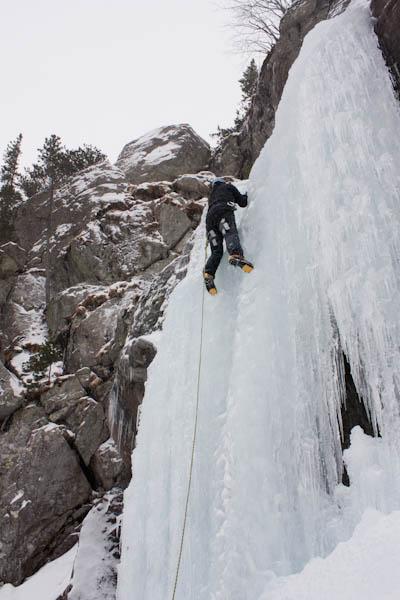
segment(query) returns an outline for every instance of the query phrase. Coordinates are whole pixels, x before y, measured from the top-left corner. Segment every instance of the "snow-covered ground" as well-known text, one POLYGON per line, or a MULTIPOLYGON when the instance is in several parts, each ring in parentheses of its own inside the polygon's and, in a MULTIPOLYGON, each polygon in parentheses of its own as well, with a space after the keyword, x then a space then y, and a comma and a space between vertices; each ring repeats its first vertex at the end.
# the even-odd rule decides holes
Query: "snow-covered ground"
MULTIPOLYGON (((355 0, 345 13, 317 26, 306 39, 300 55, 291 70, 276 118, 276 128, 252 170, 249 183, 250 208, 238 215, 246 254, 257 266, 249 276, 222 263, 217 275, 218 296, 206 296, 198 436, 188 517, 176 600, 276 600, 325 597, 329 600, 371 598, 397 599, 400 592, 397 564, 399 543, 400 477, 399 393, 400 371, 400 264, 400 156, 398 152, 400 115, 365 0, 355 0), (342 463, 338 414, 344 386, 337 363, 343 349, 351 364, 353 377, 382 438, 370 438, 356 428, 345 456, 351 482, 350 489, 341 485, 342 463)), ((156 360, 152 363, 133 461, 134 480, 126 493, 118 599, 162 600, 172 597, 182 527, 192 443, 200 337, 204 230, 199 232, 188 275, 172 295, 156 360)))
POLYGON ((372 509, 366 511, 349 541, 340 543, 326 559, 316 558, 311 560, 300 574, 280 578, 272 577, 260 599, 261 600, 393 600, 399 598, 400 588, 400 572, 398 567, 400 559, 400 511, 385 515, 372 509))
MULTIPOLYGON (((69 551, 59 558, 45 565, 34 575, 26 580, 22 585, 15 587, 11 584, 7 584, 0 588, 0 600, 57 600, 71 585, 72 589, 68 593, 69 600, 115 600, 116 571, 118 560, 117 533, 120 518, 115 512, 121 502, 120 490, 116 490, 106 493, 103 498, 99 499, 84 520, 79 537, 79 542, 69 551)), ((54 424, 50 424, 45 427, 59 427, 54 424)), ((16 495, 15 502, 22 496, 16 495)))
POLYGON ((54 600, 65 591, 69 584, 74 562, 78 547, 77 543, 71 550, 56 560, 46 565, 33 576, 29 578, 21 585, 17 587, 7 584, 0 588, 0 600, 54 600))

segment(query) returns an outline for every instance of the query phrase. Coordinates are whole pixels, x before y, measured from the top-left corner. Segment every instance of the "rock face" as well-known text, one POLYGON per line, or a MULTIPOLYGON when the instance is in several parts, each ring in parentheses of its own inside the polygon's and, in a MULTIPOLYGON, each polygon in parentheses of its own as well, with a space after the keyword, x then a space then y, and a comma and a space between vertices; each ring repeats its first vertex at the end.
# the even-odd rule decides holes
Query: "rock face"
POLYGON ((210 169, 218 175, 230 174, 240 178, 247 178, 252 165, 258 156, 266 141, 271 136, 275 123, 275 114, 288 76, 289 70, 299 53, 306 34, 319 22, 326 19, 338 9, 343 10, 348 4, 348 0, 306 0, 294 4, 283 17, 280 24, 280 38, 264 60, 261 68, 257 92, 253 100, 249 115, 242 129, 239 133, 229 136, 220 150, 212 156, 210 163, 210 169))
POLYGON ((125 349, 120 361, 111 396, 112 433, 118 444, 124 464, 129 468, 131 453, 134 447, 138 424, 139 408, 143 400, 145 389, 145 383, 147 379, 147 368, 151 363, 157 351, 153 342, 143 337, 133 337, 133 339, 128 339, 125 349))
POLYGON ((88 395, 80 381, 78 371, 75 375, 65 376, 53 387, 41 395, 41 402, 50 421, 56 423, 65 425, 73 434, 73 444, 83 463, 88 466, 93 455, 98 448, 108 437, 108 430, 105 423, 105 416, 103 406, 88 395))
MULTIPOLYGON (((0 248, 0 309, 1 313, 0 350, 0 582, 19 584, 47 561, 60 555, 75 543, 82 521, 94 502, 110 490, 127 484, 130 477, 130 455, 134 442, 138 412, 144 393, 148 368, 157 350, 147 334, 160 329, 170 292, 185 274, 193 231, 199 223, 214 174, 206 171, 192 173, 207 164, 209 148, 187 125, 162 129, 158 140, 159 152, 154 139, 148 148, 152 165, 167 170, 155 171, 162 180, 132 185, 123 170, 106 161, 82 171, 55 192, 51 232, 47 230, 49 219, 49 196, 45 191, 16 206, 10 236, 0 248), (57 345, 60 354, 40 372, 28 361, 50 343, 57 345), (174 143, 177 147, 173 160, 167 154, 174 143), (133 434, 128 440, 129 427, 133 434)), ((81 588, 75 580, 75 594, 81 588)), ((116 577, 111 571, 110 586, 116 577)))
POLYGON ((0 247, 0 278, 3 279, 15 274, 22 269, 25 264, 26 256, 25 251, 16 244, 12 242, 8 242, 0 247))
POLYGON ((22 392, 22 387, 19 380, 0 362, 0 422, 14 413, 21 405, 23 401, 22 392))
POLYGON ((43 270, 33 270, 28 270, 14 278, 2 314, 3 320, 6 325, 2 332, 3 336, 3 344, 7 345, 11 345, 14 340, 18 340, 18 346, 26 348, 32 347, 37 343, 41 343, 45 336, 46 326, 44 317, 45 301, 45 288, 46 282, 43 270))
POLYGON ((91 462, 91 469, 99 488, 106 490, 110 490, 120 483, 124 484, 129 482, 130 476, 130 470, 126 469, 115 442, 111 437, 99 447, 93 456, 91 462))
POLYGON ((396 0, 372 0, 371 5, 372 14, 377 18, 375 29, 378 36, 386 58, 390 67, 399 93, 400 93, 400 3, 396 0))
POLYGON ((188 124, 166 126, 155 130, 131 142, 124 147, 115 165, 122 170, 130 182, 136 183, 165 180, 171 181, 186 173, 196 173, 207 168, 210 155, 210 147, 202 138, 198 136, 188 124))
POLYGON ((0 469, 2 481, 0 492, 0 579, 17 585, 28 575, 32 574, 52 552, 66 537, 70 537, 69 548, 74 544, 69 526, 76 515, 74 515, 90 497, 91 488, 79 465, 78 458, 65 439, 65 432, 63 428, 48 421, 44 409, 31 405, 15 413, 8 431, 1 435, 0 469))

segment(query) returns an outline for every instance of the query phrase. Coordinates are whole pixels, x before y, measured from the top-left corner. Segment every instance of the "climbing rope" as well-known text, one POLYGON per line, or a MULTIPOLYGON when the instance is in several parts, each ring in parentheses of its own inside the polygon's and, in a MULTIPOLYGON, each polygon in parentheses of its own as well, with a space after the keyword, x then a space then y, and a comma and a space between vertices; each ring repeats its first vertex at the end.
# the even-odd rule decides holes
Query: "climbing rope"
MULTIPOLYGON (((186 527, 192 479, 197 432, 198 418, 200 391, 201 369, 202 357, 203 335, 204 312, 205 290, 205 286, 203 285, 201 313, 200 338, 199 361, 198 368, 196 401, 194 427, 190 465, 185 507, 181 539, 174 586, 172 600, 175 600, 176 591, 178 582, 181 561, 186 527)), ((205 249, 205 263, 207 258, 207 249, 208 241, 206 238, 205 249)))

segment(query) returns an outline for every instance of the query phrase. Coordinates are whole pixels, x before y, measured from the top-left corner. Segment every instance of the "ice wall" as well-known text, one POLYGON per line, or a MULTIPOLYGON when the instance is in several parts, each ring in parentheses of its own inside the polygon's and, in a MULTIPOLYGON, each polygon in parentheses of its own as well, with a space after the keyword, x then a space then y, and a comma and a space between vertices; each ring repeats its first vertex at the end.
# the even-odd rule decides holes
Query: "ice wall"
MULTIPOLYGON (((249 276, 223 263, 217 275, 218 297, 206 297, 199 428, 189 513, 177 597, 187 600, 243 600, 268 599, 268 584, 276 577, 299 572, 313 556, 328 556, 341 540, 348 540, 368 507, 387 513, 400 508, 400 421, 399 417, 400 337, 399 259, 400 255, 400 113, 373 29, 367 1, 355 0, 344 14, 317 26, 307 37, 300 55, 292 68, 276 117, 276 128, 252 170, 249 186, 250 207, 241 214, 240 230, 247 257, 257 266, 249 276), (380 438, 368 438, 358 429, 346 457, 351 481, 349 490, 340 484, 342 465, 338 412, 342 396, 342 382, 338 359, 343 348, 349 358, 355 383, 363 395, 380 438)), ((118 598, 163 599, 171 598, 179 548, 192 441, 200 333, 204 231, 199 231, 187 277, 172 294, 158 355, 151 365, 137 447, 133 455, 133 481, 126 493, 118 598)))

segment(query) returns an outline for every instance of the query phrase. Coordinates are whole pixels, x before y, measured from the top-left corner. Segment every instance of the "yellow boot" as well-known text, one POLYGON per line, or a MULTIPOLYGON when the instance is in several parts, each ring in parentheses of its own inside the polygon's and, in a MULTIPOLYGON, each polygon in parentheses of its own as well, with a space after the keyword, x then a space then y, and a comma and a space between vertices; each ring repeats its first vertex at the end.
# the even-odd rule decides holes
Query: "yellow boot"
POLYGON ((246 260, 243 256, 237 255, 229 255, 228 260, 231 265, 240 267, 242 270, 248 273, 251 272, 254 268, 253 264, 246 260))
POLYGON ((204 281, 207 291, 212 295, 218 294, 217 293, 217 289, 216 289, 213 276, 205 272, 204 273, 204 281))

